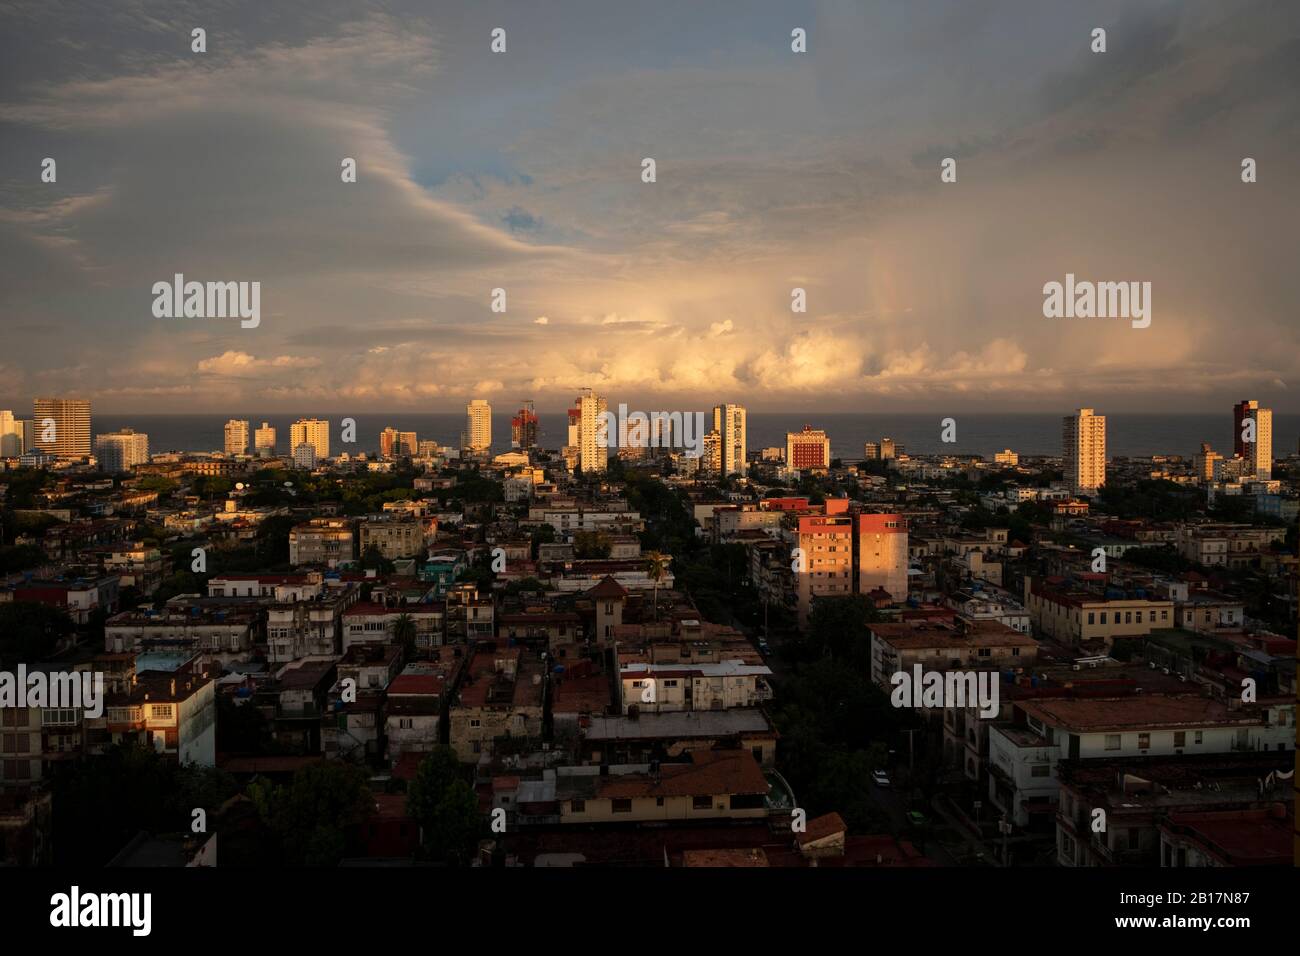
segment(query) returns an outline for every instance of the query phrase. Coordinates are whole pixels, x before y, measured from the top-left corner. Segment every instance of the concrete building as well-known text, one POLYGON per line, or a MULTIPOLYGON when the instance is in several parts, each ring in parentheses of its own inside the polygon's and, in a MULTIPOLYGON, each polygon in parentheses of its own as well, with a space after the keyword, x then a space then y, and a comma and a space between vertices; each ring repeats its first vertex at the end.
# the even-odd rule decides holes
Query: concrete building
POLYGON ((101 470, 107 472, 130 472, 135 465, 149 463, 148 436, 127 427, 118 432, 97 435, 95 443, 95 455, 101 470))
POLYGON ((255 450, 258 457, 273 457, 275 453, 276 442, 277 438, 276 429, 268 423, 264 421, 255 433, 255 450))
POLYGON ((787 433, 785 461, 788 469, 792 471, 823 471, 829 468, 831 454, 829 438, 823 430, 813 429, 811 425, 805 425, 801 431, 787 433))
POLYGON ((719 433, 720 465, 721 476, 744 475, 747 469, 747 445, 746 426, 747 414, 744 406, 732 404, 723 404, 715 407, 713 411, 713 429, 719 433))
POLYGON ((74 459, 88 457, 91 453, 91 402, 84 400, 53 398, 36 398, 33 404, 34 446, 52 455, 57 459, 74 459))
POLYGON ((573 425, 574 417, 571 411, 570 420, 571 443, 577 448, 579 466, 584 474, 602 473, 606 470, 608 457, 607 436, 602 434, 601 421, 607 410, 607 401, 605 397, 597 395, 589 388, 583 390, 576 400, 576 436, 573 425))
POLYGON ((295 456, 298 446, 305 443, 312 446, 317 460, 328 459, 330 455, 329 425, 328 421, 316 419, 300 419, 290 425, 290 448, 294 450, 295 456))
POLYGON ((1017 826, 1028 826, 1031 816, 1040 813, 1055 815, 1060 781, 1056 771, 1058 761, 1122 760, 1131 757, 1189 754, 1226 754, 1234 751, 1263 750, 1264 739, 1276 736, 1261 711, 1234 707, 1202 694, 1170 695, 1136 694, 1124 698, 1050 698, 1015 702, 1012 722, 992 726, 989 731, 990 801, 1017 826))
POLYGON ((1249 472, 1257 478, 1267 480, 1271 478, 1273 457, 1272 450, 1272 410, 1260 407, 1258 400, 1244 400, 1234 406, 1234 453, 1248 462, 1249 472), (1248 440, 1253 433, 1253 440, 1248 440))
POLYGON ((246 420, 231 419, 224 425, 224 453, 228 455, 247 455, 249 445, 250 423, 246 420))
POLYGON ((1081 408, 1074 414, 1063 418, 1063 451, 1064 477, 1074 494, 1093 495, 1106 481, 1106 420, 1104 416, 1095 415, 1092 408, 1081 408))
POLYGON ((464 448, 472 453, 485 453, 489 451, 492 441, 491 406, 485 399, 474 399, 466 405, 466 427, 464 448))
POLYGON ((303 524, 297 525, 290 530, 289 541, 289 562, 295 566, 321 564, 331 567, 354 560, 356 556, 356 535, 351 521, 343 518, 314 518, 303 524))

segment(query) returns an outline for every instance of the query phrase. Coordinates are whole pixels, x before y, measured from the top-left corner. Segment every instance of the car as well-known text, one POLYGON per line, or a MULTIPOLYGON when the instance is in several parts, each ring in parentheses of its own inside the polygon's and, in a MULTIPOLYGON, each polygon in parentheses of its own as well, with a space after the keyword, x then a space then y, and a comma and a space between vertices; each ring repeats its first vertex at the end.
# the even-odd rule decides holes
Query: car
POLYGON ((891 786, 890 780, 886 772, 882 770, 877 770, 872 772, 872 779, 876 786, 887 788, 891 786))

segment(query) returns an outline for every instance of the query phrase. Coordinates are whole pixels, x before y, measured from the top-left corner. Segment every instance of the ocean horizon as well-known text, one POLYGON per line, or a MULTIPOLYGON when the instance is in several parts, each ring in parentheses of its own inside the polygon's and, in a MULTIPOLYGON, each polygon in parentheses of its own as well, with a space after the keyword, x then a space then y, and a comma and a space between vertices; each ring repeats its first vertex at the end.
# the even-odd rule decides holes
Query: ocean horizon
MULTIPOLYGON (((785 435, 808 424, 825 430, 830 438, 833 458, 860 459, 864 443, 890 437, 912 454, 963 454, 989 456, 1008 447, 1021 455, 1061 455, 1063 414, 977 413, 956 416, 956 443, 941 442, 941 414, 775 413, 752 412, 747 416, 747 450, 785 445, 785 435)), ((92 416, 92 435, 130 427, 148 436, 150 453, 221 451, 225 424, 232 416, 250 421, 250 435, 265 420, 277 429, 277 453, 288 454, 288 426, 300 417, 320 417, 330 422, 331 451, 377 452, 380 432, 387 427, 416 432, 418 440, 433 440, 444 445, 457 445, 465 425, 464 413, 366 413, 347 416, 305 412, 258 415, 180 414, 108 414, 92 416), (345 416, 356 420, 356 444, 344 447, 339 442, 339 424, 345 416)), ((1232 455, 1232 410, 1219 414, 1107 414, 1107 450, 1109 456, 1194 455, 1206 441, 1219 453, 1232 455)), ((1295 452, 1300 441, 1300 414, 1274 414, 1273 453, 1278 459, 1295 452)), ((539 413, 539 445, 559 449, 567 441, 567 419, 564 413, 539 413)), ((492 448, 499 453, 510 450, 512 412, 492 414, 492 448)))

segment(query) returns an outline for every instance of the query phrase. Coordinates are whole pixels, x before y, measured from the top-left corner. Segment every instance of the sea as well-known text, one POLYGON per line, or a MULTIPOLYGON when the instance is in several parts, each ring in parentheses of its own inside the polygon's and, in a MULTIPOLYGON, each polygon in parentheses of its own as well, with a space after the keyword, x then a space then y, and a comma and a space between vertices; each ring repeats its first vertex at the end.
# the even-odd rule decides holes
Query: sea
MULTIPOLYGON (((827 431, 834 458, 862 459, 864 443, 890 437, 910 454, 967 454, 987 457, 1008 447, 1021 455, 1061 455, 1063 414, 1007 414, 973 413, 956 415, 956 442, 942 442, 941 414, 774 413, 750 412, 747 418, 747 447, 752 453, 766 447, 784 447, 786 432, 800 430, 805 424, 827 431)), ((416 432, 418 438, 457 447, 466 422, 464 413, 411 413, 355 414, 357 444, 349 446, 339 444, 342 416, 304 412, 292 413, 220 415, 212 414, 96 414, 92 421, 92 435, 130 427, 148 436, 150 453, 221 451, 224 425, 231 416, 250 421, 250 434, 265 421, 277 428, 277 453, 288 454, 289 425, 298 418, 317 417, 330 421, 331 455, 342 451, 371 452, 378 450, 380 432, 387 427, 416 432)), ((1232 456, 1233 422, 1230 407, 1221 414, 1107 414, 1107 450, 1109 456, 1194 455, 1206 441, 1219 453, 1232 456)), ((1274 414, 1273 453, 1279 459, 1296 452, 1300 436, 1300 414, 1274 414)), ((556 450, 568 442, 566 413, 539 413, 539 445, 556 450)), ((511 446, 511 414, 492 414, 492 450, 507 451, 511 446)))

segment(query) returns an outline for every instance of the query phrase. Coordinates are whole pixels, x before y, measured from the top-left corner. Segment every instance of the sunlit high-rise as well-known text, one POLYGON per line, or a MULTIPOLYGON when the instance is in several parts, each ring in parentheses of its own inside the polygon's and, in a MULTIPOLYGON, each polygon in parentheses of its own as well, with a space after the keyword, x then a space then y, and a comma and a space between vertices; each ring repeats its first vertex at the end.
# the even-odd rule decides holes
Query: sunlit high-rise
POLYGON ((263 421, 261 425, 255 432, 255 449, 258 457, 273 457, 275 453, 276 441, 276 429, 267 422, 263 421))
POLYGON ((487 401, 482 399, 475 399, 467 404, 466 409, 467 420, 465 438, 465 448, 471 452, 485 452, 490 449, 492 442, 491 407, 487 401))
POLYGON ((290 426, 290 438, 289 445, 296 457, 299 445, 306 443, 312 445, 317 460, 330 458, 329 429, 328 421, 316 419, 299 419, 290 426))
POLYGON ((51 398, 36 398, 33 403, 34 445, 57 458, 75 458, 88 457, 91 453, 91 403, 86 400, 51 398))
POLYGON ((746 410, 744 406, 733 404, 716 405, 713 414, 713 428, 719 433, 720 453, 720 475, 745 475, 747 466, 746 410))
POLYGON ((95 441, 95 454, 100 470, 107 472, 129 472, 136 464, 144 464, 149 461, 148 438, 145 434, 136 432, 129 427, 116 432, 97 435, 95 441))
POLYGON ((1260 407, 1258 400, 1244 400, 1234 406, 1234 452, 1247 461, 1248 470, 1258 479, 1271 480, 1272 462, 1272 410, 1260 407))
POLYGON ((232 419, 224 425, 224 453, 228 455, 243 455, 247 454, 249 442, 249 421, 232 419))
POLYGON ((1074 494, 1094 494, 1106 482, 1106 417, 1095 415, 1092 408, 1079 408, 1075 414, 1063 417, 1063 454, 1064 478, 1074 494))

